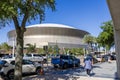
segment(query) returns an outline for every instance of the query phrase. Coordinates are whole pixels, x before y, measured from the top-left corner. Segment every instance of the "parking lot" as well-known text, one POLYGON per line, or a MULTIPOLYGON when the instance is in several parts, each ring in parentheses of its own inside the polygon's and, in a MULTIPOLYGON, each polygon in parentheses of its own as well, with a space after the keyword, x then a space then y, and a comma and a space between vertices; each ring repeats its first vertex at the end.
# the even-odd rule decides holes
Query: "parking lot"
MULTIPOLYGON (((65 69, 53 68, 55 67, 51 64, 50 59, 48 63, 49 64, 43 64, 44 72, 44 74, 43 75, 29 74, 23 76, 23 80, 115 80, 116 68, 116 61, 112 61, 111 63, 107 62, 97 63, 93 65, 93 69, 91 75, 92 73, 91 77, 87 77, 86 73, 83 67, 84 63, 83 65, 83 59, 81 58, 80 57, 81 61, 81 65, 78 67, 74 67, 65 69)), ((2 79, 0 79, 0 80, 4 80, 2 79)))
POLYGON ((92 75, 91 77, 87 77, 86 74, 85 69, 84 71, 83 66, 73 68, 63 69, 54 69, 52 65, 49 64, 48 66, 48 70, 47 67, 46 63, 44 66, 46 66, 45 69, 44 75, 31 75, 23 77, 23 80, 118 80, 114 78, 117 76, 115 76, 116 72, 116 61, 113 61, 110 63, 107 62, 94 64, 93 69, 92 75))

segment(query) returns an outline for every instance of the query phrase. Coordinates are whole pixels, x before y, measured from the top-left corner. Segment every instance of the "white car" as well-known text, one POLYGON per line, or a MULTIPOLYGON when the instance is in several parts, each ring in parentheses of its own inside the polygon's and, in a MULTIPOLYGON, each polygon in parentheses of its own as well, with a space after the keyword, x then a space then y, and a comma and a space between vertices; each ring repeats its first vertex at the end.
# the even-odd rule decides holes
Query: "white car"
MULTIPOLYGON (((5 62, 1 65, 0 72, 1 76, 7 76, 9 79, 10 80, 14 78, 14 73, 15 63, 15 59, 5 59, 0 61, 3 62, 1 61, 5 62)), ((40 74, 40 70, 42 69, 42 65, 38 63, 36 63, 32 61, 23 59, 22 68, 22 73, 30 73, 37 72, 35 73, 40 74)))
POLYGON ((39 62, 43 62, 44 58, 43 60, 43 57, 42 57, 37 54, 25 54, 23 57, 23 59, 32 60, 30 61, 39 62))
POLYGON ((95 58, 99 61, 97 62, 101 62, 102 60, 102 58, 101 57, 97 57, 95 58))

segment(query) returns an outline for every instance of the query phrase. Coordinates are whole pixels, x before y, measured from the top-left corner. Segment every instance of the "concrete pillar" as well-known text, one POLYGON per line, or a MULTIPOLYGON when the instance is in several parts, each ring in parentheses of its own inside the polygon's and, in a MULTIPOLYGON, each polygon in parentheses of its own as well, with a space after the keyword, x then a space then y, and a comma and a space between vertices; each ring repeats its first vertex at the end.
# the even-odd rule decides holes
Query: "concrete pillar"
POLYGON ((117 73, 119 80, 120 78, 120 0, 107 0, 108 5, 111 15, 113 22, 114 26, 114 30, 115 42, 115 49, 117 57, 117 61, 116 59, 117 65, 117 73))

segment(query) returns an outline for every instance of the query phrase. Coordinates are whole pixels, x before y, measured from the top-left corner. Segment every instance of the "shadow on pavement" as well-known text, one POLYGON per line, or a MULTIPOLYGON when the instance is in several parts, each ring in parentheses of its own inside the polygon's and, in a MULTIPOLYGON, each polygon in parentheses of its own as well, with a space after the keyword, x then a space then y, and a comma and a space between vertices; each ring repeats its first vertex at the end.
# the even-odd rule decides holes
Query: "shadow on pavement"
POLYGON ((23 79, 21 80, 78 80, 76 79, 80 78, 80 73, 84 71, 85 71, 83 67, 81 66, 79 67, 74 68, 62 69, 56 69, 52 68, 44 72, 46 73, 43 75, 31 75, 23 77, 23 79))
POLYGON ((117 72, 115 72, 115 80, 120 80, 118 77, 117 72))
POLYGON ((102 68, 99 66, 93 66, 93 68, 102 68))
POLYGON ((48 75, 43 75, 41 76, 37 75, 30 77, 25 78, 22 80, 61 80, 59 79, 66 80, 70 80, 71 77, 72 80, 76 80, 80 77, 72 77, 64 75, 54 75, 46 74, 48 75))

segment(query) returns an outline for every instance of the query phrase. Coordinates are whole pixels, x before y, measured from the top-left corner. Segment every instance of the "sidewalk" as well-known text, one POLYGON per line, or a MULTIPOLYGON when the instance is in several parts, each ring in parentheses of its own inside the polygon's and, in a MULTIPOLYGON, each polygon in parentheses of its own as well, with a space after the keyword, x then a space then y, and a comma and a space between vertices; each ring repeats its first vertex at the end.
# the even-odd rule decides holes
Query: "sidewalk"
MULTIPOLYGON (((94 64, 93 67, 92 74, 91 72, 91 77, 89 77, 87 76, 85 71, 81 71, 80 73, 74 73, 73 76, 77 78, 75 79, 72 77, 74 80, 118 80, 120 79, 115 79, 116 77, 116 70, 117 72, 116 67, 116 61, 112 61, 111 63, 106 62, 94 64)), ((78 71, 80 71, 80 69, 75 70, 78 71)), ((62 80, 64 80, 63 78, 62 80)), ((70 80, 72 80, 71 78, 70 80)))
POLYGON ((107 62, 94 64, 94 66, 92 67, 94 67, 92 71, 93 71, 92 74, 94 74, 90 77, 87 77, 86 74, 86 72, 82 72, 80 78, 76 80, 115 80, 116 74, 116 61, 113 61, 110 63, 107 62))
POLYGON ((104 78, 96 77, 92 77, 80 76, 80 78, 76 80, 113 80, 115 79, 108 78, 104 78))

